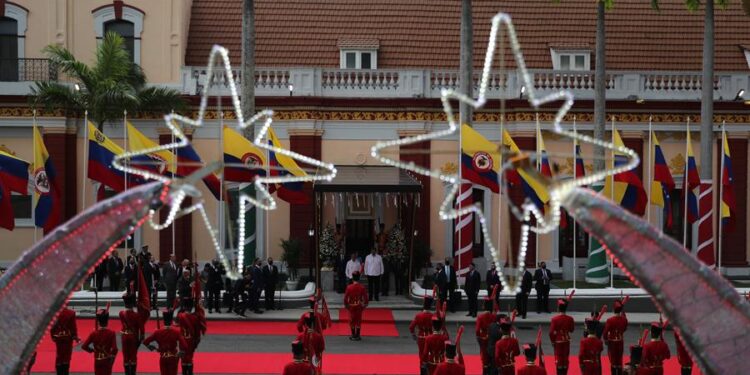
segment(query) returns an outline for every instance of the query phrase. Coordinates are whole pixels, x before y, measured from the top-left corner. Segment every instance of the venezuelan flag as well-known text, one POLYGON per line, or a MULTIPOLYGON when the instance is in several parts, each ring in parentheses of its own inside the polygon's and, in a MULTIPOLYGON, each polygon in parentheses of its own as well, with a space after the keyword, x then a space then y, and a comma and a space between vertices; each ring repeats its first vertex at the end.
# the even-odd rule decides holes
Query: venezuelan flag
MULTIPOLYGON (((542 183, 522 169, 519 168, 507 173, 509 183, 512 185, 516 185, 520 184, 527 199, 534 203, 537 208, 543 212, 544 210, 544 206, 549 200, 549 195, 547 190, 542 183)), ((503 141, 506 146, 510 148, 511 152, 520 153, 520 150, 507 131, 504 130, 503 137, 503 141)))
POLYGON ((654 173, 651 189, 651 203, 658 206, 662 207, 667 227, 672 227, 673 217, 671 207, 671 192, 675 189, 675 184, 656 135, 652 131, 654 163, 653 169, 654 173))
MULTIPOLYGON (((616 202, 633 213, 639 215, 644 215, 647 204, 647 196, 641 180, 633 170, 624 172, 615 175, 611 178, 607 178, 605 183, 604 192, 605 196, 610 197, 616 202), (614 184, 614 191, 612 190, 614 184)), ((621 166, 627 163, 627 156, 618 152, 614 152, 614 166, 621 166)), ((618 131, 614 129, 613 136, 615 145, 621 147, 625 147, 618 131)))
MULTIPOLYGON (((173 175, 175 172, 175 158, 172 152, 165 150, 150 153, 146 156, 140 156, 133 158, 133 168, 143 169, 156 174, 173 175), (145 164, 135 164, 136 158, 140 158, 139 161, 146 162, 145 164)), ((127 129, 128 145, 129 151, 134 152, 158 147, 159 145, 147 137, 136 128, 129 122, 127 122, 127 129)))
POLYGON ((726 134, 723 130, 722 133, 722 156, 723 160, 722 179, 721 216, 723 232, 731 232, 734 228, 734 216, 733 214, 736 210, 736 201, 733 186, 733 182, 734 182, 730 150, 726 134))
POLYGON ((687 145, 687 158, 685 174, 683 179, 682 198, 687 200, 687 219, 690 224, 696 222, 699 217, 697 197, 694 192, 694 189, 700 186, 700 179, 696 161, 693 151, 690 131, 688 130, 686 139, 687 145), (684 196, 687 192, 687 198, 684 196))
POLYGON ((576 140, 574 140, 575 144, 575 157, 574 174, 575 178, 581 178, 585 176, 585 168, 583 160, 581 154, 581 150, 580 146, 576 140))
MULTIPOLYGON (((503 145, 509 148, 512 153, 520 153, 520 150, 512 138, 507 130, 503 130, 503 145)), ((517 185, 521 184, 520 176, 517 171, 513 170, 505 170, 505 176, 508 181, 509 185, 517 185)))
MULTIPOLYGON (((298 166, 294 159, 288 156, 269 151, 269 164, 271 168, 270 172, 271 176, 282 176, 291 175, 300 177, 308 174, 298 166)), ((277 194, 279 198, 291 204, 309 204, 311 200, 310 195, 303 191, 304 184, 301 182, 282 183, 278 188, 277 194)), ((283 148, 278 138, 272 128, 268 128, 268 133, 269 143, 275 147, 279 148, 283 148)))
POLYGON ((10 154, 0 151, 0 227, 7 229, 11 231, 14 229, 15 219, 12 205, 11 204, 11 192, 16 192, 23 195, 28 195, 29 171, 29 163, 10 154))
POLYGON ((34 154, 33 172, 34 197, 35 205, 34 209, 35 219, 35 226, 43 228, 45 232, 50 231, 60 223, 61 215, 61 204, 59 190, 56 181, 56 173, 40 132, 36 127, 33 128, 34 154))
POLYGON ((478 132, 469 126, 465 124, 462 127, 462 134, 461 177, 475 184, 487 187, 494 193, 499 193, 498 175, 501 165, 500 166, 501 157, 497 145, 488 140, 478 132))
POLYGON ((552 170, 550 165, 548 156, 543 139, 542 134, 540 129, 537 129, 538 156, 540 159, 540 165, 539 169, 541 174, 546 177, 551 178, 553 177, 552 170))
POLYGON ((101 132, 89 121, 88 126, 89 155, 88 156, 88 178, 98 182, 117 192, 125 190, 125 174, 111 166, 115 157, 124 153, 123 149, 112 141, 101 132))
POLYGON ((224 178, 226 181, 239 182, 253 182, 256 176, 265 176, 266 159, 263 152, 244 137, 230 128, 225 126, 223 131, 224 145, 224 163, 242 164, 246 167, 228 166, 224 168, 224 178))

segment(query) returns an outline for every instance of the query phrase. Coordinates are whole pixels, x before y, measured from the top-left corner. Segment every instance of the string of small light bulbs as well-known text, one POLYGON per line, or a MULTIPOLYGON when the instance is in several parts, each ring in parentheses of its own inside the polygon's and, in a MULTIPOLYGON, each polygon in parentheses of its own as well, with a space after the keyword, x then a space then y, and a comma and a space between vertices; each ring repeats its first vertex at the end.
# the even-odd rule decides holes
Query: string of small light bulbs
MULTIPOLYGON (((261 197, 259 200, 244 194, 239 195, 239 212, 244 213, 248 202, 263 210, 273 210, 277 208, 277 203, 265 185, 298 182, 331 181, 337 174, 335 166, 288 150, 270 145, 263 140, 272 124, 274 111, 267 109, 261 111, 245 121, 242 111, 229 57, 229 50, 215 44, 211 51, 206 72, 207 82, 203 87, 197 120, 173 113, 164 116, 165 123, 174 136, 174 142, 150 148, 126 152, 114 158, 113 166, 121 171, 164 183, 171 184, 174 179, 142 169, 132 167, 129 162, 132 157, 145 156, 161 151, 171 151, 189 145, 189 140, 177 123, 182 123, 192 127, 203 127, 204 117, 208 104, 209 90, 213 82, 216 59, 220 58, 229 90, 237 124, 235 128, 242 130, 262 120, 262 126, 253 142, 254 146, 291 158, 327 171, 327 173, 316 173, 303 176, 259 176, 254 179, 254 184, 261 197)), ((154 230, 162 230, 170 226, 176 218, 198 211, 207 230, 220 261, 227 271, 227 277, 234 279, 241 278, 245 255, 245 215, 238 215, 239 236, 238 241, 236 266, 232 265, 218 241, 217 234, 210 221, 202 200, 186 208, 181 208, 182 203, 187 196, 201 198, 201 192, 190 184, 172 184, 170 191, 170 208, 166 220, 162 223, 155 222, 154 218, 156 211, 150 209, 148 223, 154 230)), ((241 166, 257 171, 245 165, 241 166)))
MULTIPOLYGON (((410 145, 448 136, 461 131, 455 119, 450 101, 454 99, 467 104, 476 109, 483 107, 487 102, 486 93, 491 72, 498 33, 503 24, 506 28, 511 49, 526 92, 527 101, 537 110, 542 104, 563 100, 562 104, 554 117, 552 131, 562 136, 608 149, 627 157, 627 162, 622 165, 595 172, 582 178, 563 180, 552 180, 548 187, 550 197, 548 214, 541 213, 534 203, 527 199, 518 209, 511 204, 511 211, 522 222, 516 274, 511 283, 501 268, 497 269, 504 293, 516 293, 520 288, 520 276, 524 271, 525 258, 527 253, 529 232, 548 233, 559 225, 561 212, 560 207, 564 198, 576 187, 590 185, 607 177, 633 169, 640 163, 639 157, 633 150, 583 134, 562 129, 561 123, 574 102, 572 93, 566 90, 558 91, 542 97, 538 97, 532 80, 527 69, 510 15, 503 13, 498 13, 492 18, 491 27, 477 98, 473 99, 452 89, 441 89, 441 99, 448 122, 448 128, 414 136, 376 143, 371 149, 371 155, 382 163, 400 168, 437 179, 452 185, 439 209, 440 220, 452 220, 472 212, 478 217, 484 241, 497 264, 502 264, 497 250, 492 241, 484 213, 478 205, 472 205, 458 209, 452 208, 459 190, 461 182, 457 173, 447 174, 438 169, 430 169, 419 166, 414 163, 391 159, 381 154, 382 150, 390 147, 410 145), (529 222, 532 214, 537 221, 537 227, 532 227, 529 222)), ((502 164, 499 184, 503 187, 502 180, 503 171, 514 168, 510 161, 502 164)), ((536 155, 530 151, 528 155, 536 155)))

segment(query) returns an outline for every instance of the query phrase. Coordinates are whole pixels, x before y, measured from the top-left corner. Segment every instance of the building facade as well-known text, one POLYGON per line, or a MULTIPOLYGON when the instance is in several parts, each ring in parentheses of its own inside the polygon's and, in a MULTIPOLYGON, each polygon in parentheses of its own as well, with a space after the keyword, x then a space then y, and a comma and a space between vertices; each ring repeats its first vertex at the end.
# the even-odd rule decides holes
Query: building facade
MULTIPOLYGON (((276 112, 273 125, 286 148, 342 166, 374 167, 380 164, 370 156, 370 147, 377 142, 447 127, 440 100, 440 89, 458 87, 460 2, 447 1, 401 4, 383 0, 284 1, 256 0, 256 109, 271 108, 276 112)), ((32 80, 66 80, 47 66, 41 49, 52 42, 70 48, 80 60, 91 60, 97 41, 109 29, 125 35, 135 62, 141 64, 151 83, 178 88, 196 109, 202 87, 208 84, 205 65, 213 44, 227 46, 240 82, 241 0, 116 0, 0 1, 5 13, 0 30, 17 30, 3 37, 2 61, 14 61, 19 73, 0 79, 0 146, 30 161, 32 114, 26 98, 32 80)), ((655 130, 679 190, 684 172, 686 123, 692 123, 694 147, 699 161, 702 14, 686 12, 681 1, 661 2, 661 12, 652 11, 647 2, 621 1, 607 15, 607 129, 615 126, 628 146, 636 150, 644 161, 638 171, 645 183, 648 179, 649 125, 655 130)), ((475 87, 484 57, 491 16, 502 10, 511 14, 536 89, 543 94, 566 88, 574 93, 577 101, 564 123, 589 134, 593 128, 595 8, 590 1, 569 1, 558 4, 536 1, 473 1, 475 87)), ((415 177, 422 184, 420 193, 322 194, 317 204, 291 205, 283 202, 263 220, 258 255, 280 257, 280 239, 299 238, 309 253, 312 243, 308 235, 316 212, 321 212, 320 224, 341 223, 347 226, 348 251, 366 252, 378 222, 390 229, 397 221, 414 230, 416 240, 429 245, 436 261, 453 254, 453 223, 440 221, 436 212, 448 188, 437 180, 415 177)), ((721 126, 725 122, 732 154, 737 209, 734 232, 723 234, 722 264, 726 273, 739 276, 748 272, 748 142, 750 135, 750 107, 739 94, 750 89, 750 27, 738 3, 716 11, 716 58, 714 86, 715 132, 714 181, 718 181, 720 160, 717 155, 721 126)), ((537 117, 543 130, 550 130, 555 106, 532 109, 524 97, 515 65, 506 42, 497 60, 488 91, 489 103, 474 113, 472 126, 489 139, 499 143, 501 119, 521 149, 535 150, 537 117)), ((62 180, 66 219, 94 202, 94 193, 89 186, 83 195, 83 121, 57 112, 39 114, 37 120, 62 180)), ((171 230, 159 233, 147 228, 138 233, 135 243, 147 245, 162 258, 174 248, 178 256, 206 261, 214 257, 209 237, 198 218, 185 218, 176 225, 173 245, 171 230)), ((230 124, 229 89, 221 84, 212 86, 205 126, 192 130, 193 145, 205 161, 221 158, 219 107, 226 111, 224 123, 230 124)), ((543 260, 556 272, 573 256, 572 243, 576 237, 577 258, 587 256, 586 236, 567 229, 533 239, 527 265, 543 260)), ((489 214, 493 240, 501 252, 514 253, 520 224, 509 216, 496 194, 477 186, 472 196, 489 214)), ((395 150, 393 155, 429 167, 450 170, 458 165, 458 138, 448 138, 422 144, 418 149, 395 150)), ((0 262, 10 262, 35 240, 30 216, 19 215, 15 232, 0 231, 0 262)), ((546 131, 542 132, 557 175, 571 176, 573 144, 546 131)), ((163 143, 171 138, 161 119, 136 118, 130 120, 146 135, 163 143)), ((675 199, 675 224, 665 232, 682 239, 681 202, 675 199)), ((486 245, 476 236, 474 256, 482 267, 489 258, 486 245)), ((123 143, 122 123, 105 125, 104 132, 115 141, 123 143)), ((649 220, 656 226, 665 227, 660 208, 650 206, 649 220)), ((217 211, 216 201, 204 190, 208 212, 217 211)), ((583 145, 585 165, 590 169, 592 150, 583 145)), ((523 197, 511 191, 511 200, 517 201, 523 197)))

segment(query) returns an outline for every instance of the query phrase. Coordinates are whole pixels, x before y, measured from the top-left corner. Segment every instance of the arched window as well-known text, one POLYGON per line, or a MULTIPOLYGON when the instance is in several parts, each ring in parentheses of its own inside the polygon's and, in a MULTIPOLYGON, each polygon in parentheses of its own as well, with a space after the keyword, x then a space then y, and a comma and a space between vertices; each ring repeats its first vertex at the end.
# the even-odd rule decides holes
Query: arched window
POLYGON ((129 53, 132 59, 135 55, 135 44, 134 25, 132 22, 121 20, 115 20, 113 21, 109 21, 104 24, 104 33, 106 34, 110 32, 113 32, 120 35, 125 41, 124 46, 129 53))
POLYGON ((2 17, 0 20, 0 81, 18 81, 18 69, 19 66, 18 45, 19 38, 18 33, 18 24, 17 20, 7 17, 2 17))

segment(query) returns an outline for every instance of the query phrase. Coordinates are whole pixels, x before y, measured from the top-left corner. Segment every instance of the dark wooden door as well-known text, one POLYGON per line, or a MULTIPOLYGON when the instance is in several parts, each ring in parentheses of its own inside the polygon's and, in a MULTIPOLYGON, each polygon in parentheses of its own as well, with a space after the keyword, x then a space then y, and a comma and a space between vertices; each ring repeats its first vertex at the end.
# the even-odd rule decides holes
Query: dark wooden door
POLYGON ((374 242, 373 228, 374 222, 370 219, 358 219, 354 220, 346 220, 346 257, 348 258, 352 252, 357 252, 360 256, 364 256, 368 254, 373 246, 374 242))

